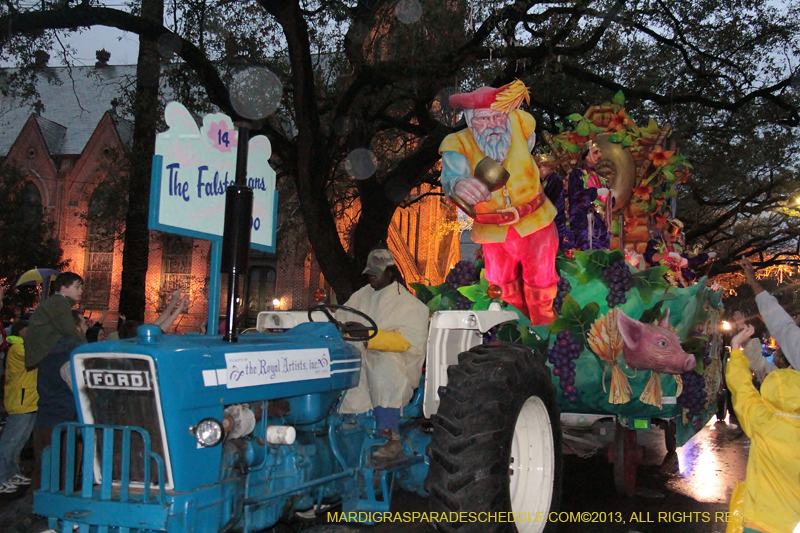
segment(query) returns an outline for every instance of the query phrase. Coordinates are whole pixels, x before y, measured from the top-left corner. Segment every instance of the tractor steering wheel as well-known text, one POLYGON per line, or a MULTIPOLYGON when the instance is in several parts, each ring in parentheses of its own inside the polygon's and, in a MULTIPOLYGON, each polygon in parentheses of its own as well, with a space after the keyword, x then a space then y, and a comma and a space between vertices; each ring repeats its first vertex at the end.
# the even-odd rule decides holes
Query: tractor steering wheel
POLYGON ((327 317, 329 321, 335 325, 345 338, 345 340, 364 341, 374 338, 378 334, 378 329, 377 325, 373 319, 364 313, 353 308, 345 306, 321 303, 316 306, 309 309, 308 314, 308 318, 311 323, 316 321, 312 318, 313 312, 322 312, 327 317), (343 323, 334 318, 332 313, 341 310, 355 314, 365 319, 369 325, 356 327, 348 325, 350 323, 343 323), (354 337, 349 334, 358 332, 367 332, 367 337, 354 337))

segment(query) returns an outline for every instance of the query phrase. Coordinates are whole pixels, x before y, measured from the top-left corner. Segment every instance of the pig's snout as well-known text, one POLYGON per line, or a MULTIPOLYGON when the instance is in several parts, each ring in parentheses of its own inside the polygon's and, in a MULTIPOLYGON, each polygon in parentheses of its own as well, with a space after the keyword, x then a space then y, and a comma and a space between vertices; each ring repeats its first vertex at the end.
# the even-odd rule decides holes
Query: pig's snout
POLYGON ((696 360, 694 356, 688 355, 686 361, 684 365, 684 370, 685 372, 689 372, 693 371, 696 367, 696 360))

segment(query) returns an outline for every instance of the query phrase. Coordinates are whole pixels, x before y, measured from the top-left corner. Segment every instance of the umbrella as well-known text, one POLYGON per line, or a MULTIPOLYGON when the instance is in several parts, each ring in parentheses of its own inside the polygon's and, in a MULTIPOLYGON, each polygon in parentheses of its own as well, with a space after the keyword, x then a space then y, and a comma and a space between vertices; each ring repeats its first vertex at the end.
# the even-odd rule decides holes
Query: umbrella
POLYGON ((48 268, 34 268, 22 274, 14 286, 38 285, 44 282, 45 280, 52 281, 60 272, 56 270, 48 268))

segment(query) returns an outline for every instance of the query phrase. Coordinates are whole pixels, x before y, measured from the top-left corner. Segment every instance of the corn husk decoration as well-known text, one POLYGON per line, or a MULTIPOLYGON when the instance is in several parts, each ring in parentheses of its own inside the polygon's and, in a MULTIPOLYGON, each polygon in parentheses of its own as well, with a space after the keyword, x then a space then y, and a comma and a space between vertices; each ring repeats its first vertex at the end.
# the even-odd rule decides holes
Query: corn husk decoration
POLYGON ((627 377, 619 366, 618 359, 622 353, 623 345, 623 339, 617 328, 616 309, 612 309, 605 315, 600 316, 590 327, 587 337, 590 349, 599 357, 606 362, 602 376, 603 388, 605 392, 605 372, 610 369, 611 379, 609 390, 609 404, 623 404, 629 402, 632 391, 627 377))
POLYGON ((682 378, 678 374, 674 375, 674 376, 676 383, 676 391, 675 398, 679 397, 682 393, 683 386, 682 382, 682 378))
POLYGON ((662 409, 663 403, 663 393, 660 380, 660 373, 651 370, 651 375, 649 380, 642 392, 639 399, 643 403, 655 406, 660 409, 662 409))
POLYGON ((518 79, 502 87, 500 92, 495 95, 495 102, 491 104, 491 109, 507 114, 519 108, 523 100, 530 104, 530 99, 529 90, 522 81, 518 79))

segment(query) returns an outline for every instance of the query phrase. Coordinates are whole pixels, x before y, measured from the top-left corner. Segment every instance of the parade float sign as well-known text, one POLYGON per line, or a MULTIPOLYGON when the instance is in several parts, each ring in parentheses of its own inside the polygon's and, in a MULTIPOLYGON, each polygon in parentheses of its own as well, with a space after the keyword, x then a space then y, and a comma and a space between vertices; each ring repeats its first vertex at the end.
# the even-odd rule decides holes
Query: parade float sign
MULTIPOLYGON (((177 102, 171 102, 166 106, 165 115, 168 130, 157 135, 152 172, 149 229, 219 242, 223 238, 226 188, 235 182, 238 135, 231 118, 223 114, 207 114, 200 129, 186 107, 177 102)), ((251 219, 251 246, 259 251, 275 252, 277 205, 276 174, 268 162, 271 155, 271 144, 265 136, 254 136, 249 142, 247 172, 247 184, 253 191, 253 211, 251 219)))

